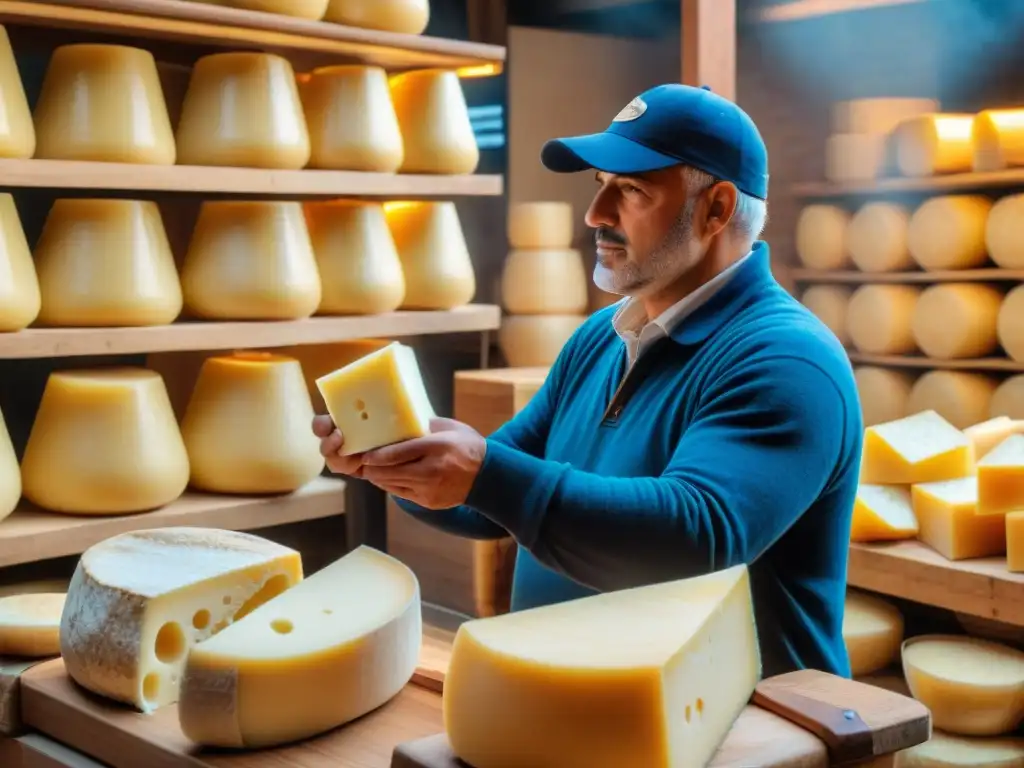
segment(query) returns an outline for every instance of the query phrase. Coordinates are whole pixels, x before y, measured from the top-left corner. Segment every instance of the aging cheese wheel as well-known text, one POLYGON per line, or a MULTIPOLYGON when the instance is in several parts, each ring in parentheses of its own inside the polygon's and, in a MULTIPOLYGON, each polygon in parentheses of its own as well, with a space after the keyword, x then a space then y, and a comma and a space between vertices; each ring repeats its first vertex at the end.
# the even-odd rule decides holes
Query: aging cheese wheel
POLYGON ((849 336, 846 330, 846 319, 849 300, 853 292, 850 287, 839 285, 815 285, 806 289, 801 296, 801 302, 809 309, 828 327, 844 346, 849 346, 849 336))
POLYGON ((448 174, 469 174, 476 170, 480 156, 461 83, 455 71, 426 69, 410 71, 393 76, 390 81, 391 94, 404 141, 404 159, 400 170, 405 173, 448 174))
POLYGON ((910 214, 903 206, 885 202, 870 202, 859 208, 850 221, 847 229, 846 242, 850 257, 858 269, 867 272, 888 272, 911 268, 914 263, 907 246, 907 242, 910 214))
POLYGON ((859 351, 870 354, 896 355, 913 353, 916 348, 912 331, 912 320, 917 299, 922 289, 908 285, 868 284, 860 287, 852 294, 848 307, 847 320, 847 331, 853 344, 859 351))
POLYGON ((1012 359, 1018 362, 1024 362, 1024 285, 1019 285, 1011 290, 1004 298, 998 316, 997 330, 999 341, 1007 355, 1012 359))
POLYGON ((517 203, 508 206, 507 238, 512 249, 565 249, 571 246, 574 234, 573 208, 569 202, 540 201, 517 203))
POLYGON ((996 265, 1008 269, 1024 269, 1024 194, 1014 194, 1003 197, 996 201, 990 210, 986 223, 985 242, 989 256, 996 265))
POLYGON ((329 0, 218 0, 217 4, 243 9, 284 15, 311 20, 318 20, 322 19, 326 10, 329 0))
POLYGON ((986 235, 987 218, 992 205, 988 198, 978 195, 950 195, 931 198, 916 209, 910 220, 907 236, 907 246, 915 262, 927 271, 966 269, 982 266, 987 262, 986 235))
POLYGON ((799 215, 796 227, 796 241, 795 245, 798 257, 806 268, 824 270, 838 270, 848 265, 850 261, 846 240, 850 214, 845 210, 837 206, 822 204, 814 204, 803 207, 799 215))
POLYGON ((30 325, 38 316, 41 306, 41 297, 37 274, 13 196, 4 192, 0 197, 0 333, 22 330, 30 325))
POLYGON ((32 157, 36 148, 36 135, 28 102, 6 28, 0 25, 0 112, 5 118, 0 124, 0 157, 7 158, 28 159, 32 157))
POLYGON ((430 18, 429 0, 330 0, 324 20, 351 26, 416 35, 421 34, 426 28, 430 18))
POLYGON ((175 141, 155 61, 151 53, 143 49, 117 45, 74 44, 58 47, 51 57, 34 111, 37 158, 167 165, 175 164, 177 154, 175 141))
POLYGON ((588 279, 583 266, 582 256, 576 249, 555 249, 514 250, 507 257, 503 267, 501 283, 502 302, 507 311, 514 314, 580 314, 586 311, 588 303, 588 279))
POLYGON ((896 420, 909 415, 907 404, 915 376, 907 371, 873 366, 857 366, 855 370, 855 380, 861 405, 863 422, 865 427, 896 420))
POLYGON ((856 676, 874 673, 899 661, 904 631, 903 616, 896 606, 880 598, 850 589, 846 595, 842 634, 850 661, 852 675, 856 676))
POLYGON ((899 768, 1020 768, 1024 763, 1024 739, 1011 737, 995 738, 985 738, 957 736, 933 729, 931 737, 928 741, 897 753, 895 765, 899 768))
POLYGON ((826 141, 825 177, 830 181, 837 182, 868 181, 882 176, 886 167, 887 153, 887 139, 886 135, 842 133, 838 133, 829 136, 826 141))
POLYGON ((937 100, 925 98, 884 97, 875 97, 833 102, 831 109, 831 128, 836 133, 872 134, 887 134, 901 122, 907 119, 935 111, 939 106, 937 100))
POLYGON ((903 175, 913 177, 922 177, 940 174, 966 172, 971 170, 973 163, 972 129, 974 116, 970 114, 955 114, 933 113, 908 119, 900 123, 892 132, 897 166, 903 175))
POLYGON ((998 348, 997 325, 1003 294, 999 289, 989 285, 973 283, 940 283, 928 287, 920 295, 915 306, 912 328, 915 341, 924 355, 938 359, 975 358, 989 355, 998 348))
POLYGON ((66 597, 64 593, 35 593, 0 597, 0 655, 38 658, 60 655, 60 623, 66 597))
POLYGON ((973 170, 980 172, 998 171, 1010 167, 1024 165, 1024 108, 984 110, 975 115, 972 128, 973 154, 973 170))
POLYGON ((986 419, 990 411, 990 403, 998 383, 996 379, 984 374, 964 371, 932 370, 923 374, 912 387, 907 405, 908 411, 912 413, 921 411, 934 410, 959 429, 963 429, 986 419))
POLYGON ((498 336, 499 345, 509 367, 542 367, 552 365, 565 344, 581 324, 587 319, 587 315, 507 315, 502 320, 498 336))
POLYGON ((1024 420, 1024 374, 1007 377, 997 388, 993 394, 990 403, 990 417, 1007 416, 1013 419, 1024 420))
POLYGON ((9 516, 16 508, 21 496, 21 480, 19 464, 2 412, 0 412, 0 521, 9 516))

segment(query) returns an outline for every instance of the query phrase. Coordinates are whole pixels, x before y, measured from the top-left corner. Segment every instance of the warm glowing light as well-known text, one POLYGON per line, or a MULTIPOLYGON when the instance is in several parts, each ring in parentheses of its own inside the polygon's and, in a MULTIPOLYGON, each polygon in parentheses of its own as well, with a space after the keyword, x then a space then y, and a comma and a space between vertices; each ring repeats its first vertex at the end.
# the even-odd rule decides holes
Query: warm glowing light
POLYGON ((503 64, 499 62, 492 62, 484 64, 462 67, 456 70, 458 77, 462 79, 469 79, 495 76, 500 75, 503 71, 503 64))

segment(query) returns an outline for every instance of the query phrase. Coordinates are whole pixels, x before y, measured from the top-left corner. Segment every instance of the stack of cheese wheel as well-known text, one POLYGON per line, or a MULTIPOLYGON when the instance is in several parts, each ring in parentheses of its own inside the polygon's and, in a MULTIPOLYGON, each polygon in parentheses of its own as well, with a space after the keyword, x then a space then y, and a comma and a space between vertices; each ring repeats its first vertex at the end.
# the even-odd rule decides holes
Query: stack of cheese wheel
POLYGON ((511 249, 504 265, 501 280, 502 303, 507 312, 499 331, 499 344, 507 362, 512 367, 547 366, 552 364, 566 341, 585 319, 588 302, 587 278, 580 252, 571 248, 574 231, 572 204, 564 202, 529 202, 510 205, 508 220, 508 237, 511 249))
POLYGON ((20 499, 22 490, 19 464, 2 412, 0 412, 0 520, 4 519, 14 511, 20 499))
POLYGON ((0 194, 0 332, 13 332, 26 328, 36 320, 41 306, 41 296, 36 270, 12 194, 0 194))
POLYGON ((36 135, 31 112, 6 28, 0 25, 0 113, 5 117, 0 123, 0 158, 25 159, 32 158, 36 150, 36 135))
POLYGON ((907 119, 934 111, 938 106, 935 100, 923 98, 892 98, 880 97, 837 102, 831 108, 831 133, 826 142, 826 178, 834 182, 866 181, 877 178, 885 172, 889 163, 887 136, 894 127, 907 119))
POLYGON ((403 140, 404 154, 400 171, 407 173, 434 174, 470 174, 476 170, 480 156, 461 83, 456 72, 448 70, 427 69, 406 72, 392 76, 390 80, 391 96, 403 140))
POLYGON ((430 18, 430 9, 429 0, 330 0, 323 20, 351 26, 415 35, 421 34, 426 28, 430 18))

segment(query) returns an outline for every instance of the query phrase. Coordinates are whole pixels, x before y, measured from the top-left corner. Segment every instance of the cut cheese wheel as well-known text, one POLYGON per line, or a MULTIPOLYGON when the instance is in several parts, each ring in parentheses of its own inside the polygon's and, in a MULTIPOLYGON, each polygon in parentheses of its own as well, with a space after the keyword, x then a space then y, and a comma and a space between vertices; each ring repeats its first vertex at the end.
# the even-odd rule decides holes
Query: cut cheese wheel
POLYGON ((503 318, 497 340, 508 367, 547 367, 553 364, 564 346, 575 332, 587 319, 587 315, 508 315, 503 318))
POLYGON ((914 376, 909 372, 874 366, 858 366, 855 370, 855 379, 862 410, 862 419, 865 427, 896 420, 908 415, 907 401, 914 382, 914 376))
POLYGON ((992 203, 988 198, 978 195, 948 195, 931 198, 918 207, 911 217, 907 234, 907 246, 915 262, 923 269, 929 271, 967 269, 984 265, 988 259, 986 244, 986 222, 992 203))
POLYGON ((1024 652, 991 641, 947 635, 925 635, 909 639, 904 643, 902 654, 904 672, 913 696, 928 707, 935 727, 954 734, 977 736, 998 736, 1013 730, 1024 718, 1024 652))
POLYGON ((833 131, 839 133, 887 134, 901 122, 907 119, 936 111, 939 105, 937 100, 926 98, 888 97, 873 97, 834 102, 830 111, 830 123, 833 131))
POLYGON ((908 398, 907 407, 909 412, 935 411, 956 428, 963 429, 984 419, 990 411, 990 402, 998 384, 997 380, 988 375, 963 371, 941 370, 930 370, 915 381, 908 398))
POLYGON ((998 340, 1008 356, 1015 361, 1024 363, 1024 285, 1019 285, 1011 290, 1004 298, 998 315, 997 328, 998 340))
POLYGON ((961 628, 967 633, 972 636, 1008 644, 1017 647, 1024 647, 1024 628, 992 619, 965 613, 955 612, 955 617, 961 628))
POLYGON ((580 314, 586 311, 588 303, 588 280, 579 251, 572 249, 531 249, 512 251, 507 257, 502 270, 501 285, 502 303, 507 311, 514 314, 580 314))
POLYGON ((505 766, 558 766, 564 768, 599 768, 693 766, 707 765, 747 702, 761 673, 747 567, 737 566, 705 576, 608 593, 462 623, 455 638, 443 699, 445 726, 454 753, 475 768, 501 768, 505 766))
POLYGON ((917 534, 918 525, 911 506, 911 498, 909 490, 900 486, 893 486, 861 484, 857 492, 852 518, 851 541, 860 542, 895 540, 912 538, 917 534))
POLYGON ((159 508, 179 498, 188 484, 189 460, 163 380, 157 373, 138 367, 58 371, 49 375, 21 462, 23 492, 27 500, 47 510, 71 514, 94 515, 135 513, 159 508))
MULTIPOLYGON (((890 674, 874 674, 870 675, 858 676, 854 679, 861 683, 883 689, 909 697, 910 695, 909 689, 902 675, 890 674)), ((897 649, 897 658, 899 655, 899 649, 897 649)))
POLYGON ((1004 380, 996 389, 991 398, 990 405, 990 415, 994 417, 1004 415, 1016 420, 1024 420, 1024 375, 1015 375, 1004 380))
POLYGON ((389 444, 430 434, 430 421, 435 415, 413 349, 394 341, 378 351, 372 352, 333 372, 318 378, 316 382, 332 419, 344 438, 341 455, 357 454, 389 444))
POLYGON ((225 530, 178 527, 124 533, 96 544, 82 555, 70 584, 61 623, 61 651, 68 674, 84 688, 105 697, 131 704, 146 713, 177 700, 181 674, 190 648, 302 580, 302 564, 299 552, 253 535, 225 530))
POLYGON ((370 353, 381 349, 392 342, 385 339, 361 339, 330 344, 314 345, 303 345, 277 349, 277 353, 294 358, 300 362, 307 387, 316 414, 326 414, 326 406, 316 384, 316 379, 339 369, 370 353))
POLYGON ((958 478, 972 475, 974 470, 972 445, 965 435, 935 411, 925 411, 897 420, 866 428, 863 446, 861 473, 861 483, 877 485, 920 483, 958 478))
POLYGON ((1007 416, 998 416, 979 423, 973 424, 963 430, 974 446, 975 460, 981 459, 1000 443, 1017 432, 1017 425, 1015 421, 1007 416))
POLYGON ((887 153, 887 139, 885 135, 838 133, 829 136, 826 141, 825 176, 827 180, 835 182, 869 181, 882 176, 886 167, 887 153))
POLYGON ((977 514, 982 515, 1004 515, 1012 511, 1024 509, 1024 435, 1015 434, 1008 437, 977 462, 978 500, 977 514))
POLYGON ((928 741, 897 753, 895 765, 899 768, 1020 768, 1024 763, 1024 739, 1008 737, 1000 738, 974 738, 948 734, 935 729, 928 741))
POLYGON ((1011 167, 1024 165, 1024 108, 983 110, 976 115, 972 124, 973 160, 973 170, 977 172, 989 172, 1001 170, 1011 167))
POLYGON ((512 249, 565 249, 570 247, 573 241, 575 225, 572 204, 567 202, 541 201, 518 203, 509 206, 507 228, 507 238, 512 249))
POLYGON ((0 597, 0 655, 8 655, 28 657, 43 657, 60 655, 60 623, 66 597, 64 593, 36 593, 0 597))
POLYGON ((405 173, 451 174, 469 174, 476 170, 480 157, 479 150, 459 77, 454 71, 425 69, 406 72, 393 76, 390 81, 391 94, 404 141, 404 159, 400 170, 405 173))
MULTIPOLYGON (((41 306, 41 295, 35 266, 12 194, 4 193, 0 195, 0 333, 19 331, 29 326, 38 316, 41 306)), ((0 47, 0 80, 2 80, 2 47, 0 47)), ((0 103, 3 96, 0 89, 0 103)), ((0 35, 4 30, 0 26, 0 35)))
POLYGON ((870 202, 860 207, 850 220, 846 237, 847 248, 854 264, 863 272, 888 272, 911 268, 915 265, 907 247, 907 235, 911 213, 902 206, 885 202, 870 202))
POLYGON ((1007 570, 1012 573, 1024 572, 1024 511, 1010 511, 1005 517, 1007 570))
POLYGON ((218 4, 248 10, 279 14, 310 20, 318 20, 322 19, 326 10, 329 0, 218 0, 218 4))
POLYGON ((998 199, 991 208, 986 222, 985 243, 988 254, 995 264, 1006 269, 1024 269, 1024 194, 1013 194, 998 199))
POLYGON ((1006 535, 1002 518, 997 516, 982 516, 977 514, 978 486, 977 477, 966 477, 942 482, 914 484, 911 489, 914 512, 919 524, 918 539, 949 560, 954 561, 1000 555, 1006 550, 1006 535))
POLYGON ((916 344, 926 356, 939 359, 983 357, 993 353, 998 347, 997 326, 1003 293, 993 286, 974 283, 942 283, 929 286, 918 298, 913 316, 912 329, 916 344))
POLYGON ((6 158, 27 159, 32 158, 36 148, 36 139, 32 116, 17 64, 6 28, 0 25, 0 114, 4 115, 4 119, 0 126, 0 157, 6 158))
POLYGON ((904 631, 904 619, 898 608, 885 600, 858 591, 848 591, 846 596, 842 632, 851 667, 851 674, 855 676, 871 674, 899 661, 904 631))
POLYGON ((323 20, 345 25, 415 35, 421 34, 427 27, 430 16, 429 0, 331 0, 323 20))
POLYGON ((191 649, 184 673, 178 710, 183 733, 197 744, 237 748, 266 748, 306 738, 339 726, 378 708, 399 693, 412 677, 419 659, 422 637, 420 590, 415 574, 400 561, 363 545, 191 649))
POLYGON ((16 508, 20 499, 22 487, 21 480, 21 472, 16 454, 2 412, 0 412, 0 521, 9 516, 16 508))
POLYGON ((897 167, 904 176, 922 177, 940 174, 966 172, 971 170, 973 163, 973 144, 971 139, 973 120, 973 114, 955 114, 933 113, 904 120, 892 132, 897 167))
POLYGON ((908 354, 916 350, 912 329, 914 311, 921 289, 910 285, 880 284, 866 284, 855 290, 848 305, 846 326, 851 342, 859 351, 870 354, 891 355, 908 354))
POLYGON ((843 346, 847 346, 850 340, 846 328, 846 322, 849 300, 853 292, 850 287, 838 285, 814 285, 805 290, 801 297, 801 302, 829 328, 843 346))

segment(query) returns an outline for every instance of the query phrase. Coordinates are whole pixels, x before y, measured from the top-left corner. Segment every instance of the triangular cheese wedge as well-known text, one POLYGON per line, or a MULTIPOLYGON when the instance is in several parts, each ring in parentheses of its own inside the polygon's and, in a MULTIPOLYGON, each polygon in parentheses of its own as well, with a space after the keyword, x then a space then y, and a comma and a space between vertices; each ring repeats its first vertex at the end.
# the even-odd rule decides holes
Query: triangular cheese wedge
POLYGON ((906 539, 916 536, 918 529, 918 522, 913 513, 910 491, 904 486, 875 485, 861 484, 856 495, 851 530, 851 542, 865 542, 906 539))
POLYGON ((942 481, 971 475, 974 471, 973 447, 966 435, 933 410, 928 410, 897 420, 868 427, 865 431, 861 469, 861 482, 867 484, 907 484, 942 481))

